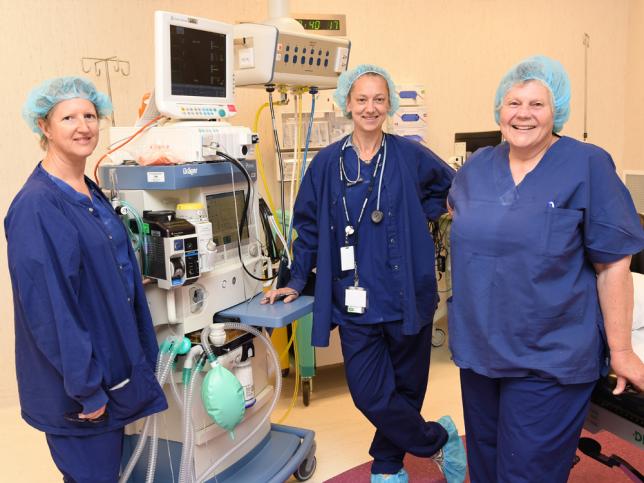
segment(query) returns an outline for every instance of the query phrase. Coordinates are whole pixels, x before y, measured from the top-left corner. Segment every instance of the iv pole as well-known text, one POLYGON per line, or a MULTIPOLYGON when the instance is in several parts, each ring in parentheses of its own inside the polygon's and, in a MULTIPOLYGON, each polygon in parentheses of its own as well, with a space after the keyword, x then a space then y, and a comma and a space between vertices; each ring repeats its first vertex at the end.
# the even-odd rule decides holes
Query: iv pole
MULTIPOLYGON (((101 65, 104 64, 107 86, 108 94, 110 101, 113 105, 111 87, 111 82, 109 72, 110 63, 112 64, 115 72, 119 72, 126 77, 130 75, 130 62, 120 59, 115 56, 104 58, 81 57, 81 66, 84 73, 89 73, 91 70, 91 66, 86 66, 86 61, 94 61, 94 72, 97 77, 101 77, 101 65)), ((115 126, 115 122, 114 111, 112 111, 111 118, 112 126, 115 126)))
POLYGON ((583 132, 583 141, 586 142, 588 137, 587 122, 587 114, 588 92, 588 52, 590 45, 590 37, 588 33, 584 33, 583 41, 584 49, 584 109, 583 132))

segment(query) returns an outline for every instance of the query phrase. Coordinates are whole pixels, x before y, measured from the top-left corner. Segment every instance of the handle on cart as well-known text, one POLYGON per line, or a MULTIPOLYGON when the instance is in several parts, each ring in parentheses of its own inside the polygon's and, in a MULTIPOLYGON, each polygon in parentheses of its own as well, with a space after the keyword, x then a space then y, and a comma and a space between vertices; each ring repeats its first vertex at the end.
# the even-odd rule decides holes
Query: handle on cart
POLYGON ((311 430, 296 427, 281 425, 273 423, 270 430, 294 434, 302 439, 300 444, 288 463, 271 479, 269 483, 282 483, 286 481, 295 473, 302 462, 308 457, 313 457, 316 447, 314 439, 316 433, 311 430))

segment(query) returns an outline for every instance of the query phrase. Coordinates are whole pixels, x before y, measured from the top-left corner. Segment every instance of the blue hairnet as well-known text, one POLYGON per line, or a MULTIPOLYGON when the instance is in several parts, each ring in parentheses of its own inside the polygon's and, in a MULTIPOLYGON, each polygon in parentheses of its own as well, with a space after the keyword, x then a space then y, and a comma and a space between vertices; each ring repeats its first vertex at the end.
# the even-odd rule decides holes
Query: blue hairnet
POLYGON ((339 76, 338 83, 334 96, 334 100, 345 116, 349 118, 352 116, 347 111, 347 98, 354 82, 361 76, 365 74, 371 73, 379 75, 385 79, 388 85, 390 108, 387 115, 393 115, 399 107, 399 100, 395 90, 395 84, 389 74, 384 68, 371 64, 362 64, 350 70, 345 71, 339 76))
POLYGON ((33 132, 42 134, 38 124, 38 119, 44 119, 57 103, 62 101, 77 98, 86 99, 93 103, 99 117, 108 116, 112 111, 112 105, 108 96, 96 90, 95 86, 89 80, 79 77, 60 77, 47 80, 31 91, 23 107, 22 114, 23 118, 33 132))
POLYGON ((558 61, 544 56, 535 56, 523 60, 508 71, 502 79, 497 89, 495 99, 495 121, 499 123, 500 110, 505 96, 513 86, 530 80, 540 80, 550 91, 552 96, 554 116, 554 123, 553 132, 559 132, 570 116, 570 100, 571 96, 570 81, 564 68, 558 61))

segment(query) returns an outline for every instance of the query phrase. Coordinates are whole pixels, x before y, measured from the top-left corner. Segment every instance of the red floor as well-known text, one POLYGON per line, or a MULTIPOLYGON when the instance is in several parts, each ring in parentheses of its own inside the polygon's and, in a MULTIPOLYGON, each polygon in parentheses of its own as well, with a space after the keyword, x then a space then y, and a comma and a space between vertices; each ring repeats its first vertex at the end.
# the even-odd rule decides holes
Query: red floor
MULTIPOLYGON (((581 458, 570 473, 569 483, 621 483, 632 482, 620 469, 605 466, 578 451, 577 455, 581 458)), ((644 445, 639 449, 635 446, 614 436, 610 433, 603 432, 593 435, 584 430, 582 436, 591 437, 599 442, 602 447, 602 453, 606 455, 616 455, 627 461, 639 471, 644 474, 644 445)), ((409 475, 410 483, 437 483, 445 481, 435 464, 428 460, 408 455, 405 459, 405 467, 409 475)), ((370 461, 349 470, 326 481, 326 483, 349 483, 368 482, 370 473, 370 461)), ((465 481, 469 482, 469 478, 465 481)))

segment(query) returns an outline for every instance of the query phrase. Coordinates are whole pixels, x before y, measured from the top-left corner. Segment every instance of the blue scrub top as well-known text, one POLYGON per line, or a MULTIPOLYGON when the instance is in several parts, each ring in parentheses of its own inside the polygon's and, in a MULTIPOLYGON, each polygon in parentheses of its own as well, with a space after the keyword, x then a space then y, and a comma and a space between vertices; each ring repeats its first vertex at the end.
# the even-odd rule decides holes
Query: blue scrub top
POLYGON ((85 203, 89 201, 98 214, 98 216, 106 228, 109 239, 113 241, 116 259, 129 297, 134 298, 134 271, 129 259, 128 246, 130 242, 126 232, 123 228, 120 219, 114 215, 114 211, 112 207, 101 193, 96 185, 87 183, 88 188, 92 196, 90 201, 85 194, 78 192, 63 180, 55 176, 43 169, 43 170, 56 184, 62 190, 79 203, 85 203))
POLYGON ((31 426, 51 434, 82 436, 112 431, 140 418, 167 408, 163 392, 154 376, 158 347, 135 256, 130 243, 125 244, 132 275, 127 280, 118 262, 123 239, 127 239, 124 227, 97 186, 86 178, 93 200, 61 185, 38 165, 12 203, 4 222, 9 266, 12 283, 15 320, 16 370, 22 416, 31 426), (101 423, 74 423, 65 418, 66 413, 92 412, 107 403, 108 419, 101 423), (113 218, 107 225, 103 216, 113 218))
POLYGON ((509 167, 509 147, 507 143, 477 151, 456 175, 448 198, 454 212, 451 236, 453 295, 448 302, 450 346, 456 365, 489 377, 522 377, 532 374, 556 379, 563 384, 590 382, 598 378, 607 367, 604 324, 598 300, 596 276, 593 263, 610 263, 644 249, 644 234, 630 195, 618 177, 610 155, 598 147, 563 136, 552 145, 535 168, 515 187, 509 167))
MULTIPOLYGON (((361 227, 359 243, 368 240, 357 252, 361 284, 370 283, 368 297, 370 306, 362 322, 369 323, 390 319, 402 321, 402 332, 406 335, 414 335, 432 321, 438 298, 435 275, 434 245, 427 224, 428 220, 435 220, 446 211, 446 198, 454 171, 432 152, 420 144, 395 135, 387 134, 387 164, 382 188, 381 205, 385 206, 383 221, 375 227, 368 217, 375 206, 375 197, 366 209, 361 227), (400 306, 400 316, 395 312, 400 306)), ((301 291, 305 285, 310 271, 316 268, 315 302, 313 312, 312 344, 316 346, 328 346, 331 327, 351 318, 344 308, 344 289, 353 283, 353 272, 340 272, 340 246, 344 244, 344 230, 346 223, 343 215, 339 162, 345 138, 320 151, 313 160, 302 182, 294 207, 294 226, 298 235, 294 242, 294 258, 288 287, 301 291)), ((346 167, 357 166, 352 149, 345 149, 346 167)), ((349 204, 355 209, 354 195, 350 195, 349 204)), ((352 170, 350 176, 356 177, 352 170)))
MULTIPOLYGON (((364 314, 348 313, 344 304, 344 290, 353 285, 354 270, 341 271, 339 267, 334 267, 334 318, 341 326, 344 320, 354 323, 376 323, 402 320, 402 302, 399 294, 402 288, 399 266, 400 254, 396 241, 396 229, 394 220, 390 213, 389 206, 399 201, 392 192, 388 191, 384 178, 392 177, 393 163, 390 158, 384 165, 383 184, 381 191, 380 209, 385 215, 380 224, 372 223, 371 214, 377 208, 377 196, 381 167, 376 178, 358 230, 358 242, 354 249, 359 275, 359 285, 367 291, 368 307, 364 314)), ((378 156, 385 156, 383 146, 368 164, 360 161, 349 137, 347 147, 344 151, 344 167, 348 179, 355 180, 358 174, 358 161, 361 165, 360 172, 361 182, 346 187, 346 197, 349 216, 352 226, 356 228, 359 215, 376 167, 378 156)), ((345 234, 346 218, 343 203, 337 203, 335 211, 335 226, 340 227, 334 232, 338 249, 345 245, 345 234)), ((349 238, 349 244, 354 244, 355 236, 349 238)))

